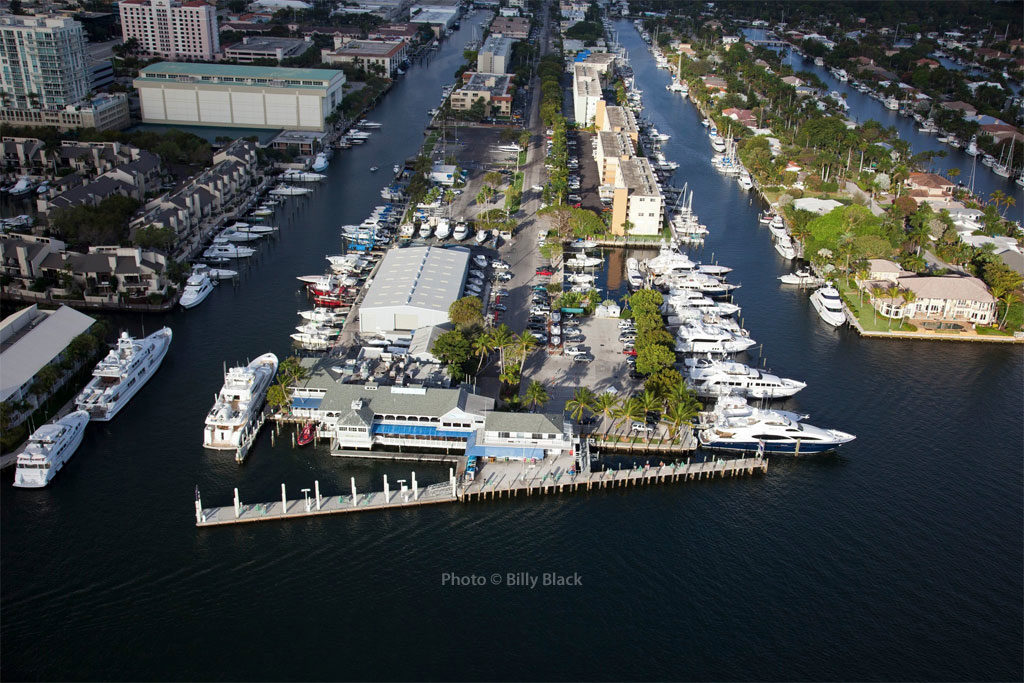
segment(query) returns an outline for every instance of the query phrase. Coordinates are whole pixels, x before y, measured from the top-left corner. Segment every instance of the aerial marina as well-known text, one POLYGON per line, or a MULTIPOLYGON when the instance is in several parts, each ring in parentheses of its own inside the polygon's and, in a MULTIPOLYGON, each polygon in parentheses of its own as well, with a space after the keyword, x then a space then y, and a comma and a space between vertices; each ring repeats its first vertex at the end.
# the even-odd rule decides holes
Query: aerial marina
MULTIPOLYGON (((181 57, 113 41, 114 78, 127 89, 124 131, 61 126, 28 128, 4 121, 0 218, 3 264, 3 459, 4 675, 14 679, 495 679, 1008 679, 1020 673, 1020 389, 1024 380, 1021 197, 1019 22, 998 3, 979 3, 977 18, 911 6, 898 27, 878 7, 629 3, 439 2, 407 8, 340 8, 186 7, 220 21, 222 55, 181 57), (451 622, 519 644, 499 666, 466 656, 464 640, 444 634, 451 622), (356 614, 364 627, 344 630, 344 663, 279 654, 337 649, 336 618, 356 614), (777 656, 736 657, 719 646, 737 633, 757 635, 777 656), (522 624, 559 618, 570 657, 552 657, 550 637, 522 624), (666 646, 692 663, 640 661, 620 653, 666 646), (246 655, 216 635, 225 619, 246 629, 246 655), (411 655, 382 665, 381 632, 411 655), (64 625, 39 643, 38 633, 58 611, 64 625), (529 573, 577 577, 532 587, 529 573), (662 595, 638 608, 633 595, 662 595), (410 609, 436 615, 409 623, 410 609)), ((121 5, 122 30, 131 31, 152 0, 121 5)), ((121 104, 117 88, 80 110, 121 104)))

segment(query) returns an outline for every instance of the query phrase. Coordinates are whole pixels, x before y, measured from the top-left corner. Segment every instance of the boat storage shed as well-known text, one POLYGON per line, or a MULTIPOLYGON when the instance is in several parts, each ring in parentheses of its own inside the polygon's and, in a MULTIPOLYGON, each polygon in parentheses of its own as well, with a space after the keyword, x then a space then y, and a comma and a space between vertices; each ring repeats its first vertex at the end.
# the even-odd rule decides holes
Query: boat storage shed
POLYGON ((361 334, 406 334, 420 328, 448 322, 448 311, 451 304, 461 296, 468 272, 470 252, 464 250, 433 247, 392 248, 385 256, 359 310, 359 324, 361 334))

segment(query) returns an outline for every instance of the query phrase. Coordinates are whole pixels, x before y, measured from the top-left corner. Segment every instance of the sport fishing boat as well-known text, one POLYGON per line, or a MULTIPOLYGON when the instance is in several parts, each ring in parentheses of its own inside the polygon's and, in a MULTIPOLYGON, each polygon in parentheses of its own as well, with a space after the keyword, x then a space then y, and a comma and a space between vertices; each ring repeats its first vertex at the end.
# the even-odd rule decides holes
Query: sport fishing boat
POLYGON ((80 446, 90 414, 81 410, 76 410, 61 418, 38 428, 29 438, 28 443, 18 456, 13 485, 20 488, 41 488, 46 486, 80 446))
POLYGON ((783 275, 778 278, 783 284, 804 287, 819 287, 824 284, 824 280, 816 276, 807 268, 802 268, 792 273, 783 275))
POLYGON ((311 166, 312 170, 319 173, 327 168, 329 164, 329 160, 327 156, 324 152, 319 152, 316 156, 311 166))
POLYGON ((463 241, 469 236, 470 232, 468 227, 465 222, 460 222, 455 225, 452 236, 456 241, 463 241))
POLYGON ((790 397, 806 387, 806 383, 795 380, 782 378, 735 361, 720 360, 711 358, 698 358, 693 365, 686 366, 684 376, 688 386, 701 398, 714 398, 728 395, 732 393, 756 399, 773 399, 790 397))
POLYGON ((309 189, 284 184, 280 184, 269 191, 269 195, 280 196, 299 196, 308 194, 313 191, 309 189))
POLYGON ((238 272, 230 269, 213 268, 204 263, 197 263, 193 265, 192 274, 206 274, 212 280, 230 280, 238 277, 238 272))
POLYGON ((719 400, 714 410, 706 414, 709 419, 706 427, 698 431, 698 438, 701 445, 707 449, 735 452, 756 452, 786 454, 806 454, 830 451, 855 439, 854 435, 832 429, 819 428, 802 422, 807 417, 787 411, 759 409, 748 405, 745 399, 737 396, 730 396, 719 400))
POLYGON ((477 231, 475 238, 476 244, 484 244, 488 240, 490 236, 490 232, 482 229, 477 231))
POLYGON ((158 369, 166 354, 172 339, 172 329, 165 327, 142 339, 131 338, 126 332, 122 332, 114 349, 98 363, 93 372, 93 378, 75 400, 76 408, 88 412, 92 421, 109 421, 121 410, 158 369))
POLYGON ((326 308, 313 308, 315 309, 299 311, 298 315, 304 319, 315 323, 319 323, 328 325, 332 325, 344 322, 345 316, 330 309, 326 308))
POLYGON ((235 366, 225 372, 223 385, 206 419, 203 440, 204 447, 216 450, 235 450, 246 447, 251 441, 260 423, 260 414, 266 398, 266 393, 277 372, 278 358, 274 353, 265 353, 245 366, 235 366))
POLYGON ((215 243, 203 252, 203 257, 208 260, 221 258, 234 259, 246 258, 250 257, 255 253, 255 249, 230 243, 215 243))
POLYGON ((603 259, 599 257, 590 256, 581 253, 564 260, 565 265, 572 268, 590 268, 598 266, 603 263, 603 259))
POLYGON ((451 226, 449 220, 441 217, 438 222, 434 235, 437 239, 442 240, 447 239, 451 234, 451 226))
POLYGON ((319 182, 325 180, 327 176, 323 174, 314 172, 302 171, 295 169, 288 169, 280 175, 280 180, 291 182, 319 182))
POLYGON ((213 290, 214 283, 207 273, 194 273, 187 279, 185 287, 179 300, 179 304, 186 309, 196 306, 208 297, 213 290))
POLYGON ((707 324, 697 321, 688 321, 677 329, 675 351, 682 353, 691 353, 725 355, 741 352, 757 344, 754 340, 718 325, 707 324))

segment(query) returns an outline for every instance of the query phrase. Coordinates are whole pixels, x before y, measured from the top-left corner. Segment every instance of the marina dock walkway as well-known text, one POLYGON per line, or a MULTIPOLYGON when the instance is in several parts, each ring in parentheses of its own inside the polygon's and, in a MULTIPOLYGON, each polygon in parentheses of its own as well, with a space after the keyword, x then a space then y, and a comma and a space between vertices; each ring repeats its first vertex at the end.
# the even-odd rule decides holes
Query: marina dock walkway
POLYGON ((235 504, 231 506, 204 508, 198 495, 196 501, 196 526, 203 527, 298 518, 434 504, 477 501, 506 497, 530 496, 572 492, 584 492, 596 489, 675 483, 767 473, 768 461, 763 456, 733 459, 721 459, 702 462, 682 462, 624 470, 608 470, 597 472, 574 472, 563 465, 528 470, 518 464, 501 467, 486 466, 474 481, 462 484, 457 481, 454 470, 450 470, 449 481, 419 489, 414 472, 411 477, 412 487, 403 486, 398 490, 391 490, 385 476, 384 490, 360 494, 352 481, 352 495, 320 496, 318 481, 312 489, 303 489, 305 496, 301 499, 288 499, 284 484, 281 500, 254 504, 242 504, 235 489, 235 504))

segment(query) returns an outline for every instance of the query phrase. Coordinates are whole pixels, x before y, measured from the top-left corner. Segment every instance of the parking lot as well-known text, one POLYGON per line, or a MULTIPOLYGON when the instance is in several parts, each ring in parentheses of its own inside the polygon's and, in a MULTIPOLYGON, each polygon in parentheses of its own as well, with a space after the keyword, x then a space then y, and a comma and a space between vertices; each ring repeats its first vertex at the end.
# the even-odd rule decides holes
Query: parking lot
POLYGON ((584 338, 579 341, 568 339, 564 341, 564 349, 577 345, 585 347, 594 358, 589 362, 574 362, 570 355, 538 352, 531 355, 524 369, 523 387, 533 380, 543 383, 550 398, 544 408, 545 412, 557 413, 564 410, 565 404, 579 387, 586 387, 597 393, 612 390, 619 396, 632 394, 642 390, 642 380, 630 378, 631 368, 623 351, 623 344, 619 342, 618 320, 582 317, 579 326, 584 338))

